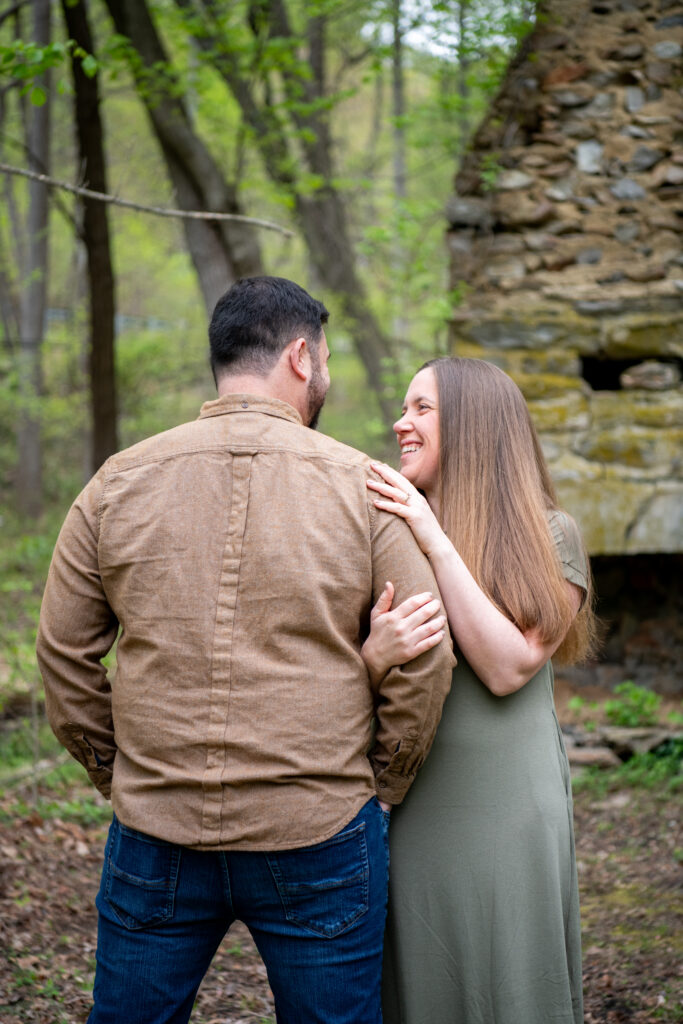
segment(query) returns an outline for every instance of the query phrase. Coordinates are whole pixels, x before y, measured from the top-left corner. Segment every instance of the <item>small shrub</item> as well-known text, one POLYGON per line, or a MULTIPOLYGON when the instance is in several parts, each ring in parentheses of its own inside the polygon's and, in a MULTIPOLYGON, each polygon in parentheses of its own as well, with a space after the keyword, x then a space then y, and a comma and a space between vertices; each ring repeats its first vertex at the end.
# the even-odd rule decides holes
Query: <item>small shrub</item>
POLYGON ((612 725, 627 727, 642 727, 653 726, 657 724, 661 697, 657 694, 628 680, 618 685, 614 691, 617 696, 605 702, 605 713, 608 720, 612 725))
POLYGON ((611 790, 630 788, 655 791, 657 796, 667 797, 680 789, 683 782, 682 762, 683 758, 683 741, 672 739, 663 744, 655 751, 642 754, 636 754, 626 762, 612 769, 606 769, 595 766, 588 768, 573 780, 573 787, 576 792, 587 790, 596 797, 602 798, 611 790))

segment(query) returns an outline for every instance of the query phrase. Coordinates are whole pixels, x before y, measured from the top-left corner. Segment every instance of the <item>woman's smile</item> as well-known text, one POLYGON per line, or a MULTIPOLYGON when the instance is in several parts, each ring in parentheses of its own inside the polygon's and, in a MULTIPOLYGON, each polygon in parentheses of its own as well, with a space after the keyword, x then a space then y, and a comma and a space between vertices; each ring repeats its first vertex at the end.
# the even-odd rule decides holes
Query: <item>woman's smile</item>
POLYGON ((400 448, 400 465, 402 474, 427 495, 434 494, 438 487, 439 471, 439 429, 437 381, 433 370, 428 367, 416 373, 407 391, 401 418, 393 425, 400 448))

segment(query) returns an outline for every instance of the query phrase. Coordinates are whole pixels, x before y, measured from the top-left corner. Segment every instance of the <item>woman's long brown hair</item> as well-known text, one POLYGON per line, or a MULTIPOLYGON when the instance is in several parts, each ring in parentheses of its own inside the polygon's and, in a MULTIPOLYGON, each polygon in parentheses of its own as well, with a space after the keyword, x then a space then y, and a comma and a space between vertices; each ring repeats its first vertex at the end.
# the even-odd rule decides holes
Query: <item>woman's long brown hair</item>
POLYGON ((548 522, 548 511, 558 508, 554 487, 525 401, 517 385, 499 368, 482 360, 466 358, 439 358, 423 364, 436 374, 439 405, 440 443, 440 516, 442 525, 480 587, 492 601, 521 631, 535 630, 544 643, 562 641, 555 656, 566 664, 585 658, 594 649, 595 633, 591 586, 579 614, 574 618, 548 522))

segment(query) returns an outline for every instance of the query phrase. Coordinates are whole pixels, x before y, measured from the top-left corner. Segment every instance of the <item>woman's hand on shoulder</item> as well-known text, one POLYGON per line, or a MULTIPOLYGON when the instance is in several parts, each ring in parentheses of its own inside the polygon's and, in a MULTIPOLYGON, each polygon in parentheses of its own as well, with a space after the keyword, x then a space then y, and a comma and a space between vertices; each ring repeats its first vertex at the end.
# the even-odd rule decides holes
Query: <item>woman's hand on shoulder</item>
POLYGON ((435 646, 443 639, 446 620, 441 612, 441 603, 430 593, 423 593, 411 596, 393 610, 394 586, 388 581, 371 613, 371 632, 360 651, 373 684, 377 684, 393 666, 405 664, 435 646))
POLYGON ((421 549, 428 557, 432 556, 445 537, 443 531, 426 498, 402 475, 384 463, 372 462, 372 469, 381 479, 367 479, 367 487, 379 495, 374 501, 374 505, 379 509, 398 515, 408 523, 421 549))

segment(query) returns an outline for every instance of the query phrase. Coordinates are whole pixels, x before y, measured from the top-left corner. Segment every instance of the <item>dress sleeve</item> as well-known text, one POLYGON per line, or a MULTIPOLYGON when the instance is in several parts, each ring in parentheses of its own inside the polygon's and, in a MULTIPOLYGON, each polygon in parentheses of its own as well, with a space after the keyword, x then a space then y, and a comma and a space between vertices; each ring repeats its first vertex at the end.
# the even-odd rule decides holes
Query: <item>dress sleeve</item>
POLYGON ((588 579, 589 571, 587 558, 581 536, 574 520, 565 512, 561 510, 554 510, 549 515, 549 525, 551 533, 561 565, 563 575, 570 582, 581 588, 584 592, 584 600, 588 589, 588 579))

